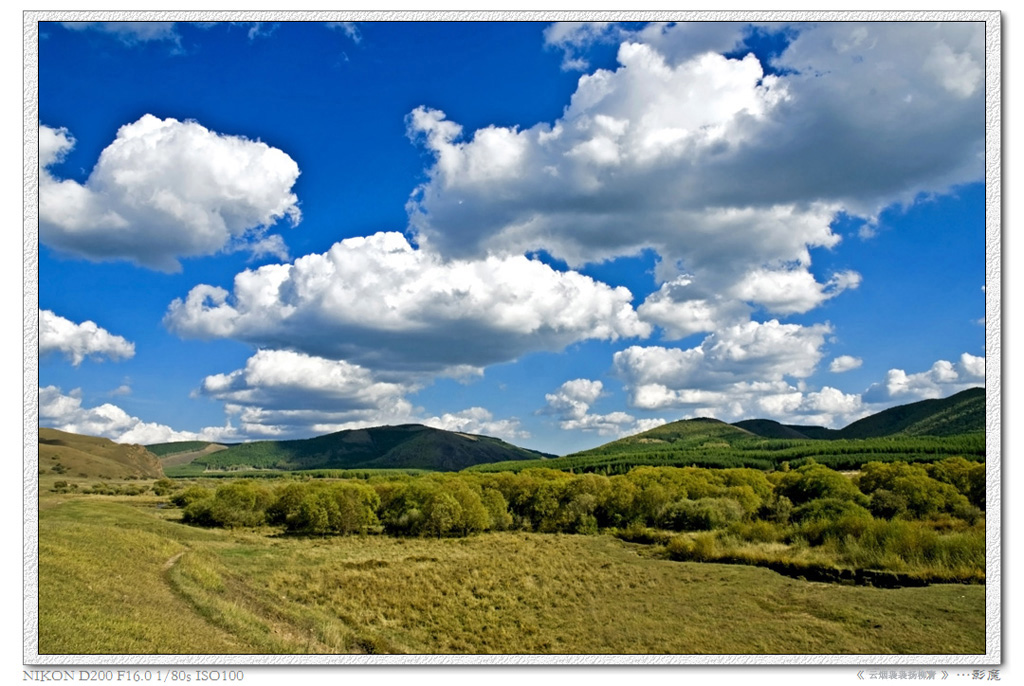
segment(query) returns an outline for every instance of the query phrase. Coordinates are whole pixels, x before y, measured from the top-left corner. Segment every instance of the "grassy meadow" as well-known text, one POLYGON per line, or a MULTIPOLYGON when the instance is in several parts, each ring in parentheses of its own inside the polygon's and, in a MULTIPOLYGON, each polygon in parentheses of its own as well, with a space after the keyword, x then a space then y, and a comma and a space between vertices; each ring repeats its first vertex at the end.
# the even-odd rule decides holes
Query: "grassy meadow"
MULTIPOLYGON (((170 502, 189 485, 180 481, 172 492, 109 495, 85 482, 57 487, 58 476, 40 476, 39 565, 39 654, 370 654, 983 654, 985 650, 985 586, 981 583, 888 588, 807 581, 751 564, 720 564, 694 560, 694 546, 680 541, 715 535, 719 553, 738 541, 735 527, 705 532, 662 532, 661 538, 640 543, 614 536, 609 529, 578 534, 525 530, 490 530, 464 535, 388 535, 368 526, 351 535, 291 533, 283 526, 202 527, 182 523, 183 510, 170 502)), ((776 543, 750 543, 765 549, 786 547, 776 543)), ((219 480, 206 484, 210 490, 224 487, 219 480)))

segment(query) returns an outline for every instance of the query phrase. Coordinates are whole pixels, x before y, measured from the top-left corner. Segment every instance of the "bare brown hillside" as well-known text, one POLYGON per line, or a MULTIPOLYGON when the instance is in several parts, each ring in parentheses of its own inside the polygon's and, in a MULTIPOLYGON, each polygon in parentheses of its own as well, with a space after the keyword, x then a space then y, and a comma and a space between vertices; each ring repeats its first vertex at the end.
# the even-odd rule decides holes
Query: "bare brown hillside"
POLYGON ((47 428, 39 428, 39 468, 41 472, 113 479, 131 476, 147 478, 162 478, 164 474, 158 458, 140 445, 117 444, 108 439, 81 435, 47 428))

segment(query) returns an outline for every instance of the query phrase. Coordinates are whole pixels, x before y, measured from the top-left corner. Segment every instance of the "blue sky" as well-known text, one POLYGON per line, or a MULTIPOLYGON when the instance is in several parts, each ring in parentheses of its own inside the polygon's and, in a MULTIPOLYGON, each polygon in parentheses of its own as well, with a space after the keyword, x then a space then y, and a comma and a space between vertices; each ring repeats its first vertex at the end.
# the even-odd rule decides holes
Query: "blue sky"
POLYGON ((492 435, 555 454, 581 449, 683 417, 714 416, 727 421, 756 417, 837 427, 891 406, 984 384, 984 24, 846 23, 753 26, 737 23, 660 25, 508 23, 40 24, 39 54, 40 192, 40 424, 131 442, 306 437, 344 428, 411 422, 492 435))

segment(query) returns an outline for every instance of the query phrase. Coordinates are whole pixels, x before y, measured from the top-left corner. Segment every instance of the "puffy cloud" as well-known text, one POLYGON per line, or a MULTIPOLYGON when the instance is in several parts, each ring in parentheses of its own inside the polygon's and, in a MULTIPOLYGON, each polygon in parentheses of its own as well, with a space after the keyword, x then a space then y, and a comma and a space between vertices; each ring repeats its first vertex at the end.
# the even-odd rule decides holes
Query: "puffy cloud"
POLYGON ((324 358, 341 359, 369 368, 464 373, 488 364, 511 360, 532 350, 559 350, 576 341, 649 335, 651 326, 639 320, 630 303, 632 295, 624 288, 613 288, 575 272, 561 272, 522 256, 446 261, 430 250, 413 248, 400 233, 380 233, 373 236, 345 239, 323 254, 310 254, 290 264, 268 265, 236 275, 233 292, 202 284, 171 304, 164 323, 181 336, 208 338, 230 337, 268 348, 287 348, 324 358))
POLYGON ((89 408, 82 406, 81 390, 75 389, 65 396, 59 387, 50 385, 39 389, 39 425, 45 425, 64 431, 87 435, 105 437, 120 443, 150 444, 163 442, 193 440, 231 440, 231 435, 226 436, 223 428, 211 427, 199 432, 177 431, 166 425, 146 422, 129 414, 118 406, 108 403, 89 408))
POLYGON ((39 352, 40 356, 59 351, 75 366, 79 366, 86 357, 99 358, 107 357, 112 360, 132 358, 135 353, 134 344, 121 337, 110 333, 91 321, 76 324, 47 310, 39 310, 39 352))
MULTIPOLYGON (((320 424, 374 421, 384 423, 380 408, 400 408, 399 413, 407 416, 411 407, 404 399, 404 394, 419 389, 415 384, 381 381, 367 369, 342 361, 324 359, 286 350, 260 350, 248 359, 244 368, 229 373, 206 376, 199 389, 199 393, 237 407, 245 406, 277 411, 296 410, 320 412, 320 424)), ((307 413, 301 421, 308 422, 311 416, 307 413)))
POLYGON ((832 360, 829 367, 829 371, 835 373, 840 373, 854 369, 859 368, 863 362, 861 358, 859 358, 847 355, 841 355, 832 360))
POLYGON ((793 392, 785 378, 803 379, 811 375, 823 355, 821 348, 832 327, 826 324, 803 326, 770 321, 762 323, 752 321, 727 327, 706 337, 700 345, 689 349, 633 346, 614 354, 614 366, 617 374, 626 384, 631 406, 647 409, 675 407, 728 407, 729 414, 743 414, 744 401, 761 396, 793 392))
POLYGON ((513 440, 528 436, 516 419, 495 419, 486 408, 477 407, 438 416, 428 416, 405 397, 420 389, 428 380, 425 375, 380 373, 343 361, 326 359, 286 350, 260 350, 248 359, 244 368, 228 373, 206 376, 197 393, 224 402, 228 415, 237 421, 239 434, 252 437, 301 438, 348 429, 372 426, 419 423, 446 430, 491 435, 513 440))
POLYGON ((681 275, 661 285, 660 289, 647 297, 637 311, 642 320, 659 325, 669 339, 680 339, 696 333, 713 331, 722 326, 734 325, 748 320, 752 308, 739 301, 718 293, 713 293, 695 285, 691 276, 681 275))
POLYGON ((149 114, 120 128, 114 141, 104 149, 85 183, 55 177, 49 167, 59 161, 75 142, 67 130, 40 126, 40 177, 39 204, 40 240, 59 251, 91 260, 127 260, 162 271, 180 271, 179 258, 214 254, 220 251, 252 248, 255 252, 287 257, 281 237, 267 235, 268 228, 284 217, 297 224, 301 215, 291 189, 300 173, 297 164, 286 154, 261 142, 213 132, 193 121, 162 120, 149 114))
POLYGON ((665 285, 638 309, 645 320, 661 325, 674 338, 733 325, 756 307, 777 315, 807 312, 861 282, 859 273, 845 270, 820 283, 810 272, 812 248, 834 248, 841 239, 830 227, 840 212, 874 222, 883 208, 983 178, 984 112, 983 88, 984 34, 981 25, 966 23, 838 23, 781 26, 661 24, 633 30, 609 24, 554 24, 545 31, 546 44, 566 50, 566 61, 577 68, 587 45, 619 39, 618 68, 583 75, 560 119, 526 128, 488 126, 468 132, 438 109, 416 108, 408 118, 409 135, 435 157, 426 180, 409 201, 410 224, 421 242, 450 257, 545 251, 574 267, 652 248, 661 258, 655 275, 665 285), (786 32, 785 48, 766 69, 753 54, 733 60, 747 31, 786 32))
POLYGON ((619 411, 606 414, 591 414, 590 408, 602 394, 603 386, 602 381, 582 379, 566 381, 555 393, 546 394, 547 405, 541 412, 559 417, 559 426, 565 430, 578 430, 612 436, 624 436, 647 430, 665 423, 664 419, 639 419, 627 413, 619 411))
POLYGON ((42 125, 39 129, 39 138, 38 142, 39 152, 39 164, 41 169, 45 169, 51 165, 63 161, 64 157, 74 146, 76 141, 66 128, 55 129, 42 125))
POLYGON ((803 313, 815 308, 825 301, 834 297, 848 288, 857 288, 862 278, 857 272, 848 271, 834 274, 826 284, 818 283, 808 270, 799 269, 759 269, 749 272, 732 290, 733 296, 740 300, 761 305, 771 312, 781 314, 803 313))
POLYGON ((142 22, 60 22, 64 28, 75 31, 92 31, 109 34, 117 37, 120 41, 129 46, 152 41, 170 41, 180 46, 180 37, 175 28, 174 22, 144 21, 142 22))
POLYGON ((530 437, 529 432, 523 429, 516 418, 495 420, 491 412, 481 407, 473 407, 456 413, 446 413, 440 416, 434 416, 419 421, 423 424, 448 431, 493 436, 509 440, 513 440, 530 437))
POLYGON ((872 403, 879 403, 897 400, 904 402, 911 402, 922 399, 941 398, 972 387, 985 386, 985 358, 963 353, 959 361, 955 363, 945 360, 937 360, 928 371, 909 374, 901 369, 889 369, 884 382, 872 385, 864 394, 864 401, 872 403))
POLYGON ((563 52, 562 69, 566 71, 581 71, 589 68, 589 63, 582 54, 587 48, 595 43, 612 41, 621 35, 622 29, 612 22, 570 22, 555 22, 546 28, 543 33, 546 46, 559 49, 563 52))

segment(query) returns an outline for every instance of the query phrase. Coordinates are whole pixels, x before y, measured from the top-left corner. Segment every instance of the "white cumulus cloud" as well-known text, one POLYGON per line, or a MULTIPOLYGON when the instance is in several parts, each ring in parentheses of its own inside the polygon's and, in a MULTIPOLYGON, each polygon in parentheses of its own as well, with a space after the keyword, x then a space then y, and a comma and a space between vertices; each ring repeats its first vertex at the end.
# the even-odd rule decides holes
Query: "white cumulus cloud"
POLYGON ((495 419, 491 412, 481 407, 473 407, 454 413, 445 413, 439 416, 432 416, 418 421, 426 425, 449 431, 492 436, 501 438, 511 441, 530 437, 529 432, 524 429, 518 419, 495 419))
POLYGON ((649 418, 637 418, 627 413, 619 411, 603 414, 591 413, 590 408, 602 394, 604 384, 599 380, 575 379, 563 383, 561 387, 553 393, 546 394, 547 405, 540 411, 544 414, 554 415, 559 418, 559 425, 563 430, 593 432, 606 436, 622 436, 634 434, 664 424, 666 420, 649 418))
POLYGON ((671 338, 722 330, 743 320, 757 307, 776 317, 807 312, 861 283, 860 273, 847 269, 819 282, 810 269, 813 249, 834 249, 842 239, 831 227, 841 213, 866 220, 869 233, 884 208, 983 179, 984 114, 983 85, 984 35, 981 25, 965 23, 833 23, 755 26, 740 24, 653 24, 636 30, 613 24, 567 22, 547 27, 545 43, 565 51, 567 68, 583 68, 588 45, 619 40, 618 67, 583 74, 560 118, 528 127, 489 125, 470 132, 435 108, 417 107, 406 120, 410 136, 434 157, 427 179, 409 198, 410 223, 420 242, 447 256, 467 257, 544 250, 574 267, 652 249, 660 257, 655 274, 663 287, 638 308, 644 320, 660 325, 671 338), (730 59, 751 31, 786 33, 785 48, 766 66, 752 54, 730 59))
POLYGON ((296 196, 290 191, 300 173, 297 165, 287 154, 262 142, 212 132, 196 122, 161 119, 149 114, 120 128, 114 141, 106 147, 85 182, 58 178, 50 168, 75 144, 68 130, 40 126, 40 167, 39 216, 41 241, 59 251, 90 260, 128 260, 147 267, 169 272, 180 270, 179 258, 211 255, 221 251, 252 248, 256 252, 286 257, 281 237, 267 234, 267 229, 286 216, 294 225, 301 218, 296 196))
POLYGON ((751 402, 763 396, 785 395, 794 391, 786 378, 799 380, 810 376, 823 356, 822 347, 832 328, 826 324, 804 326, 770 321, 762 323, 752 321, 731 326, 707 336, 700 345, 687 349, 658 346, 632 346, 614 355, 614 367, 618 376, 625 382, 631 406, 645 409, 680 408, 700 409, 706 414, 743 416, 751 402))
POLYGON ((122 337, 112 334, 92 321, 87 321, 77 324, 48 310, 39 310, 39 352, 40 356, 56 352, 62 353, 76 368, 88 357, 96 359, 105 357, 112 360, 132 358, 135 353, 135 345, 122 337))
POLYGON ((985 386, 985 358, 963 353, 958 361, 938 360, 927 371, 909 374, 903 369, 889 369, 884 382, 872 385, 864 394, 865 401, 873 403, 894 401, 911 402, 922 399, 942 398, 972 387, 985 386))
POLYGON ((829 367, 829 371, 835 373, 840 373, 858 368, 863 364, 863 359, 848 355, 842 355, 833 359, 829 367))
POLYGON ((193 440, 238 440, 226 428, 210 427, 199 432, 177 431, 166 425, 144 421, 128 413, 120 407, 110 403, 89 407, 83 407, 81 390, 77 388, 65 395, 58 386, 49 385, 39 389, 39 424, 68 432, 108 438, 119 443, 151 444, 163 442, 193 440))
POLYGON ((515 418, 497 419, 486 409, 479 407, 438 415, 429 415, 409 401, 406 396, 422 388, 430 380, 426 375, 379 373, 345 361, 326 359, 292 351, 264 349, 250 357, 243 368, 229 373, 206 376, 198 390, 199 394, 224 402, 227 414, 236 422, 240 434, 252 437, 301 438, 348 429, 385 425, 419 423, 447 430, 496 436, 512 440, 529 436, 515 418))
POLYGON ((465 373, 492 363, 509 361, 533 350, 559 350, 574 342, 590 339, 612 340, 649 335, 651 327, 637 318, 627 289, 611 287, 575 272, 561 272, 523 256, 446 261, 430 250, 413 248, 400 233, 379 233, 372 236, 342 240, 325 253, 307 255, 289 264, 268 265, 236 275, 233 292, 203 284, 192 289, 185 299, 172 302, 164 321, 171 330, 186 337, 213 338, 229 337, 263 347, 294 350, 319 357, 342 360, 370 368, 465 373))

